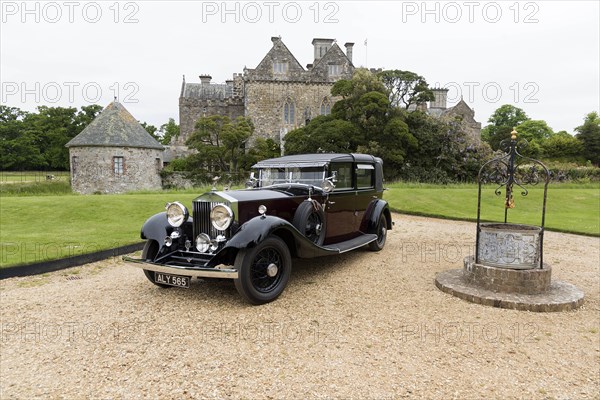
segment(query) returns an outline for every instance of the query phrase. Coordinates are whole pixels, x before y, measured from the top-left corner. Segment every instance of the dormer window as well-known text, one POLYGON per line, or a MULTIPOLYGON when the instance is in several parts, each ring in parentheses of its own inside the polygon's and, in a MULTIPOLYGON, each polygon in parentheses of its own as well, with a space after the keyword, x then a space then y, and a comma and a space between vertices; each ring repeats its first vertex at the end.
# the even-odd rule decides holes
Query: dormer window
POLYGON ((341 65, 337 64, 331 64, 329 65, 328 66, 328 75, 331 76, 337 76, 341 75, 342 67, 341 65))
POLYGON ((273 72, 276 74, 286 74, 288 71, 288 63, 286 62, 274 62, 273 65, 273 72))

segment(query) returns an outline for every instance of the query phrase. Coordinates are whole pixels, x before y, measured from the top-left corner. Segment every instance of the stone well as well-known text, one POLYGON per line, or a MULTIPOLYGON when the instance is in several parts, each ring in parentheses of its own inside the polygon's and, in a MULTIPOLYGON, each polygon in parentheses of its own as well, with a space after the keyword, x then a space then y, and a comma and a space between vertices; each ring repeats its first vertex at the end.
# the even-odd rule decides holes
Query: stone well
POLYGON ((506 151, 505 155, 489 161, 482 166, 478 175, 478 185, 477 232, 475 256, 469 256, 464 259, 463 269, 451 270, 440 273, 435 277, 435 284, 440 290, 470 302, 497 307, 540 312, 569 310, 577 308, 583 304, 584 293, 576 287, 568 283, 551 280, 552 267, 543 262, 543 241, 547 191, 550 175, 548 170, 540 161, 522 156, 517 149, 517 133, 514 129, 509 142, 503 142, 506 151), (514 190, 519 190, 523 199, 528 195, 527 185, 535 185, 542 181, 545 181, 541 214, 541 226, 508 223, 509 211, 515 208, 514 190), (504 223, 481 223, 482 188, 487 184, 495 184, 494 195, 501 196, 501 188, 505 188, 504 207, 504 223))

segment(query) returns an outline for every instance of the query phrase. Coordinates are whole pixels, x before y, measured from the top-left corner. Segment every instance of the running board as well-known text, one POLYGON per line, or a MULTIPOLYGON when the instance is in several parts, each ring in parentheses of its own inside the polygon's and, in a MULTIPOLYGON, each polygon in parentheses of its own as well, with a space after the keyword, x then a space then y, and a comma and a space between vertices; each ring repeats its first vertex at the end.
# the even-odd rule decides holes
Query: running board
POLYGON ((365 234, 350 240, 342 242, 332 245, 322 247, 327 250, 334 251, 339 253, 343 253, 359 248, 372 242, 378 239, 376 234, 365 234))

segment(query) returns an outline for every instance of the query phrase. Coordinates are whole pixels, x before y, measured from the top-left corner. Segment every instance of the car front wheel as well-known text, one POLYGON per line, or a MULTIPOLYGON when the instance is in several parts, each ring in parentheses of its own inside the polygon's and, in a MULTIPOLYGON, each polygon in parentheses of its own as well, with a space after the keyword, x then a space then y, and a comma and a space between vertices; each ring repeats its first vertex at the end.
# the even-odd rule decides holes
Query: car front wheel
POLYGON ((234 281, 237 291, 249 302, 256 305, 264 304, 273 301, 282 293, 286 286, 291 273, 291 256, 288 248, 284 241, 278 237, 274 236, 270 236, 255 247, 242 250, 237 254, 235 261, 235 267, 238 271, 238 277, 234 281))

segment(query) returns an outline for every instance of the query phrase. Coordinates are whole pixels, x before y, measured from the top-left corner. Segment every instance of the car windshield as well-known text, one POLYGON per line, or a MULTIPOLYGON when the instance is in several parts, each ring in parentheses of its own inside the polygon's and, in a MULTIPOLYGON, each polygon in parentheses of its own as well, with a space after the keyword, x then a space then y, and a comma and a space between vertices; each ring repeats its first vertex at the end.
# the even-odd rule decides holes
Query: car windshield
POLYGON ((259 173, 260 186, 262 187, 280 184, 286 184, 295 183, 318 186, 320 187, 325 177, 325 169, 322 167, 306 167, 302 168, 294 167, 287 167, 283 168, 262 168, 259 173))

